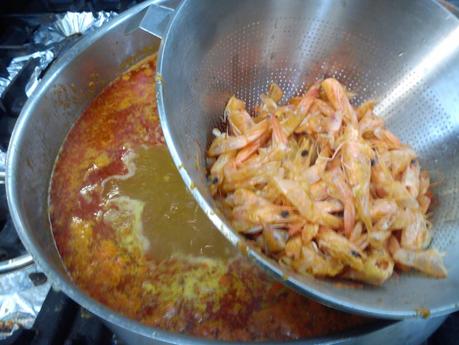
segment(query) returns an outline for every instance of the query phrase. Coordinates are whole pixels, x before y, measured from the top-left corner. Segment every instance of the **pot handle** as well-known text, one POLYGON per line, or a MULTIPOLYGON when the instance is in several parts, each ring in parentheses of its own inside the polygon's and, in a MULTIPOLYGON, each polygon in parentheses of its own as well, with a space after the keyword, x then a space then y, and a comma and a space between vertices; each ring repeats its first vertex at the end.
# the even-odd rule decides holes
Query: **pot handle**
MULTIPOLYGON (((13 271, 22 267, 27 266, 33 263, 33 257, 29 254, 24 254, 20 256, 12 259, 0 261, 0 274, 2 274, 13 271)), ((6 176, 4 166, 4 158, 5 154, 0 150, 0 186, 5 184, 5 180, 6 176)))
POLYGON ((129 34, 136 29, 140 29, 162 39, 169 22, 172 17, 174 13, 174 9, 164 6, 165 5, 152 4, 135 16, 128 25, 126 29, 126 34, 129 34))
POLYGON ((33 257, 29 254, 27 253, 22 255, 15 258, 2 261, 0 261, 0 274, 8 273, 22 268, 26 266, 28 266, 34 263, 33 257))

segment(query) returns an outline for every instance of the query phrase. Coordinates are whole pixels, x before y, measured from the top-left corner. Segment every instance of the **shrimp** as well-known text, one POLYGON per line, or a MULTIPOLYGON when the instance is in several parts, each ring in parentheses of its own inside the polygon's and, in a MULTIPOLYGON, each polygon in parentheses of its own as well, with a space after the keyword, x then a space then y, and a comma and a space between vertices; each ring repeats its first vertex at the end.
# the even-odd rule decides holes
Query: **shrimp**
POLYGON ((232 134, 237 136, 248 133, 249 131, 255 124, 253 120, 249 114, 244 110, 235 111, 229 112, 228 117, 228 121, 230 128, 232 134))
POLYGON ((281 125, 284 130, 286 135, 289 136, 294 133, 297 128, 302 122, 308 114, 308 112, 315 99, 319 96, 319 89, 317 85, 313 85, 306 93, 301 99, 297 107, 297 111, 292 113, 281 122, 281 125))
POLYGON ((318 222, 318 216, 314 209, 314 204, 305 190, 301 186, 297 181, 283 179, 276 177, 273 178, 274 183, 278 189, 289 201, 299 212, 305 219, 312 223, 318 222))
POLYGON ((264 229, 262 233, 264 243, 268 252, 273 253, 277 253, 283 251, 286 245, 288 238, 288 234, 286 231, 273 228, 269 224, 265 224, 264 229))
POLYGON ((355 128, 348 126, 346 129, 344 136, 345 140, 342 151, 343 164, 342 164, 352 191, 358 216, 364 223, 368 231, 371 231, 372 227, 370 212, 370 192, 371 166, 371 160, 373 157, 373 150, 362 139, 355 128))
POLYGON ((417 211, 410 211, 410 221, 408 225, 402 230, 401 239, 401 244, 403 248, 416 250, 423 249, 427 248, 431 241, 431 234, 429 230, 427 221, 424 215, 417 211))
POLYGON ((291 116, 293 116, 296 110, 296 109, 294 106, 290 105, 285 105, 283 106, 279 106, 276 111, 275 110, 274 116, 280 120, 283 120, 291 116))
POLYGON ((368 233, 365 234, 360 236, 355 242, 356 246, 361 250, 363 251, 364 250, 369 246, 369 242, 368 233))
POLYGON ((228 101, 224 111, 224 116, 225 120, 227 119, 230 113, 240 111, 244 111, 246 108, 245 102, 244 102, 233 95, 228 101))
POLYGON ((371 112, 367 112, 361 119, 359 123, 359 131, 361 136, 364 138, 365 134, 369 133, 373 134, 375 130, 383 127, 384 125, 384 120, 381 118, 372 114, 371 112))
POLYGON ((323 175, 326 169, 327 163, 328 163, 331 152, 330 148, 327 146, 322 150, 320 154, 316 160, 315 164, 309 167, 302 172, 302 178, 310 185, 315 183, 319 181, 323 175))
POLYGON ((226 152, 240 149, 246 146, 250 143, 256 140, 262 136, 265 132, 269 130, 269 123, 266 119, 255 125, 245 134, 237 136, 228 136, 222 135, 216 138, 212 143, 208 151, 208 155, 212 157, 217 156, 226 152))
POLYGON ((420 195, 417 200, 419 205, 420 211, 424 214, 426 214, 429 208, 431 203, 431 199, 429 196, 425 195, 420 195))
POLYGON ((381 226, 377 223, 374 227, 372 231, 368 233, 368 239, 369 245, 373 248, 384 248, 386 245, 387 241, 391 235, 391 232, 386 229, 384 229, 386 227, 382 226, 381 226), (381 230, 378 228, 384 228, 381 230))
POLYGON ((210 174, 209 179, 211 183, 211 191, 212 195, 215 195, 219 186, 223 183, 224 175, 224 169, 227 164, 232 161, 235 154, 234 150, 223 154, 218 157, 218 158, 212 166, 210 170, 210 174))
POLYGON ((317 242, 320 249, 327 253, 332 257, 344 263, 357 270, 361 271, 363 268, 363 262, 367 255, 345 237, 326 227, 321 227, 317 235, 317 242))
POLYGON ((363 226, 361 222, 356 222, 351 232, 348 237, 351 242, 356 243, 358 239, 362 236, 363 230, 363 226))
POLYGON ((375 136, 382 141, 387 144, 390 149, 397 149, 401 147, 401 143, 397 136, 395 136, 392 132, 387 129, 381 128, 377 128, 374 132, 375 136))
POLYGON ((283 95, 283 92, 281 88, 275 83, 271 83, 268 89, 268 96, 276 102, 278 102, 282 99, 283 95))
POLYGON ((396 213, 395 212, 394 218, 390 227, 390 230, 401 230, 407 227, 412 221, 412 213, 411 209, 407 208, 401 208, 399 207, 396 213))
POLYGON ((261 104, 255 108, 256 116, 252 118, 247 111, 245 103, 233 96, 225 107, 225 118, 229 129, 223 134, 215 128, 215 137, 208 151, 209 178, 210 192, 235 230, 250 238, 266 254, 300 273, 328 277, 338 276, 374 285, 383 284, 393 273, 394 267, 403 271, 415 269, 436 277, 447 276, 441 255, 433 249, 427 249, 432 239, 431 225, 427 215, 432 199, 429 174, 421 169, 415 152, 384 126, 384 119, 374 114, 374 101, 369 101, 354 109, 349 100, 352 96, 337 80, 330 78, 310 87, 305 94, 291 99, 284 105, 278 104, 284 96, 278 85, 271 84, 266 94, 261 95, 261 104))
POLYGON ((291 238, 286 242, 285 249, 285 253, 287 257, 292 258, 296 260, 300 259, 301 256, 302 240, 300 236, 296 236, 291 238))
POLYGON ((308 112, 314 101, 319 95, 319 85, 317 84, 313 84, 315 85, 312 85, 301 99, 297 107, 298 109, 299 114, 304 114, 305 116, 308 112))
POLYGON ((288 138, 276 117, 272 116, 270 118, 272 130, 272 142, 275 146, 276 145, 282 149, 286 149, 287 144, 288 142, 288 138))
POLYGON ((242 100, 238 99, 233 95, 229 100, 225 109, 224 115, 224 119, 227 119, 230 129, 231 133, 235 135, 239 135, 247 133, 250 128, 254 125, 253 119, 251 117, 247 112, 245 108, 245 104, 242 100))
POLYGON ((357 114, 359 122, 366 114, 372 114, 373 116, 373 110, 375 106, 375 101, 371 100, 370 100, 361 104, 357 109, 357 114))
POLYGON ((234 170, 236 176, 227 175, 230 169, 231 163, 225 167, 225 176, 222 187, 220 187, 225 193, 232 192, 240 188, 253 190, 269 184, 273 176, 283 176, 283 168, 280 168, 280 162, 273 162, 267 162, 257 173, 256 167, 249 167, 243 166, 243 168, 234 170))
POLYGON ((371 218, 373 222, 379 221, 381 219, 390 216, 394 215, 397 213, 398 207, 396 202, 390 199, 374 199, 371 203, 371 218))
POLYGON ((420 168, 419 164, 417 160, 410 161, 411 162, 403 173, 401 182, 408 191, 412 196, 413 198, 417 198, 419 194, 420 186, 420 168))
POLYGON ((350 241, 356 245, 362 251, 366 249, 366 248, 369 244, 369 238, 368 233, 363 233, 363 226, 362 222, 358 221, 355 225, 348 237, 350 241))
POLYGON ((419 206, 420 209, 423 214, 426 214, 430 206, 431 202, 432 195, 430 194, 429 193, 430 181, 430 177, 428 172, 426 171, 421 171, 419 175, 419 190, 417 199, 419 206))
POLYGON ((419 194, 420 196, 424 195, 428 192, 430 185, 430 177, 428 172, 426 171, 421 171, 420 173, 419 180, 420 178, 419 185, 419 194))
POLYGON ((324 175, 324 178, 326 182, 331 195, 332 195, 342 202, 344 206, 344 232, 347 237, 352 231, 354 227, 355 221, 355 210, 353 196, 352 191, 346 181, 344 174, 340 168, 336 168, 324 175))
POLYGON ((396 181, 382 161, 383 160, 379 160, 375 162, 371 171, 372 175, 371 179, 375 186, 380 192, 378 193, 380 197, 390 198, 396 201, 399 206, 404 207, 416 208, 418 205, 416 201, 402 184, 400 181, 396 181))
POLYGON ((306 133, 310 135, 314 135, 320 133, 325 132, 327 128, 326 122, 326 118, 319 112, 315 112, 306 117, 299 125, 295 130, 295 133, 299 134, 302 133, 306 133))
POLYGON ((309 273, 315 276, 329 277, 333 277, 339 274, 343 270, 344 266, 340 261, 329 256, 327 256, 319 252, 314 242, 307 245, 302 247, 300 259, 293 261, 292 265, 295 270, 300 273, 304 274, 309 273))
POLYGON ((363 262, 363 269, 360 271, 353 269, 346 271, 343 275, 343 277, 348 279, 355 280, 367 283, 373 285, 382 285, 386 280, 390 278, 393 272, 394 266, 394 262, 389 254, 386 250, 382 249, 372 249, 369 254, 367 259, 363 262))
POLYGON ((393 177, 396 178, 405 171, 410 164, 416 157, 416 153, 412 149, 408 148, 403 148, 399 149, 393 150, 387 152, 380 157, 380 160, 385 163, 387 167, 391 170, 393 177))
POLYGON ((279 190, 286 198, 298 211, 306 220, 312 223, 317 223, 335 228, 338 228, 342 226, 342 221, 337 217, 330 214, 319 208, 321 205, 315 205, 307 193, 297 181, 282 179, 278 177, 273 178, 274 183, 279 190))
POLYGON ((301 176, 302 176, 301 172, 305 169, 309 167, 314 153, 309 140, 302 140, 297 147, 292 147, 292 159, 287 159, 283 161, 283 166, 285 167, 287 172, 286 177, 289 179, 293 179, 298 181, 302 180, 301 176))
POLYGON ((243 162, 250 158, 253 154, 257 152, 259 148, 265 144, 269 139, 270 138, 270 134, 269 132, 265 132, 262 136, 257 139, 249 144, 238 152, 235 161, 236 166, 240 166, 243 162))
POLYGON ((303 226, 304 228, 305 222, 303 221, 296 223, 290 223, 288 226, 288 232, 289 236, 293 236, 298 234, 301 233, 303 226))
POLYGON ((324 116, 323 114, 317 111, 317 112, 311 114, 302 121, 300 125, 296 128, 295 133, 306 133, 310 135, 324 134, 327 133, 330 137, 334 137, 338 133, 341 128, 343 120, 343 114, 340 110, 335 112, 329 117, 324 116))
POLYGON ((398 207, 396 202, 392 200, 388 199, 376 199, 371 201, 371 217, 373 224, 373 228, 369 235, 369 239, 370 243, 373 247, 381 247, 385 242, 390 235, 391 227, 397 215, 398 207))
POLYGON ((355 128, 359 127, 358 126, 358 122, 357 115, 350 103, 345 89, 335 78, 329 78, 322 81, 321 86, 325 93, 328 99, 336 111, 340 111, 343 114, 345 121, 355 128))
POLYGON ((443 262, 443 255, 434 249, 422 250, 412 250, 401 248, 396 239, 392 235, 389 245, 389 249, 395 262, 407 267, 410 267, 422 272, 435 278, 447 278, 447 271, 443 262))
POLYGON ((228 114, 228 121, 231 130, 234 135, 239 135, 247 133, 255 124, 255 123, 249 113, 244 109, 241 110, 233 111, 228 114))
POLYGON ((306 223, 303 227, 301 231, 301 240, 303 245, 306 245, 310 243, 316 236, 319 230, 319 225, 317 224, 306 223))
POLYGON ((265 114, 274 114, 276 111, 278 107, 277 104, 269 95, 261 94, 260 97, 262 104, 261 108, 261 112, 265 114))
POLYGON ((315 202, 315 206, 317 209, 321 209, 323 212, 330 213, 342 212, 344 208, 343 209, 343 205, 339 200, 330 198, 329 199, 322 201, 315 202))
POLYGON ((309 188, 309 193, 313 201, 322 201, 329 197, 328 188, 327 184, 322 180, 310 185, 309 188))
POLYGON ((328 132, 332 135, 336 135, 340 130, 342 125, 343 119, 343 113, 340 111, 336 111, 334 114, 326 119, 326 128, 328 132))
POLYGON ((242 189, 235 190, 233 203, 236 205, 233 209, 232 214, 234 219, 245 220, 254 224, 263 224, 286 223, 300 220, 292 213, 292 207, 276 205, 248 190, 242 189))
POLYGON ((334 115, 336 111, 326 102, 318 98, 319 99, 315 99, 313 104, 321 113, 327 117, 330 117, 334 115))

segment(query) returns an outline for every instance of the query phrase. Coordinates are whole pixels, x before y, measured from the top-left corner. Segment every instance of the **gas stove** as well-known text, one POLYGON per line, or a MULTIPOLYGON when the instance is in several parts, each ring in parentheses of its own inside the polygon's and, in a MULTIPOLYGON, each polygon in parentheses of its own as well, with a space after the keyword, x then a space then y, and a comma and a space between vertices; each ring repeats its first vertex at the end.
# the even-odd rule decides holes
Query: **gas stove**
POLYGON ((0 9, 0 344, 58 344, 62 343, 75 344, 116 344, 120 343, 100 321, 61 293, 52 289, 46 277, 34 263, 19 239, 9 214, 4 185, 7 147, 16 121, 24 104, 51 63, 59 56, 61 52, 72 45, 84 35, 108 21, 118 13, 141 1, 131 0, 59 0, 23 1, 17 0, 13 2, 0 2, 0 9))
MULTIPOLYGON (((136 0, 44 0, 38 1, 16 0, 12 2, 0 1, 0 344, 121 344, 114 334, 95 316, 78 305, 60 292, 54 290, 46 277, 33 262, 32 258, 23 247, 17 235, 9 215, 4 186, 6 151, 13 128, 24 104, 51 63, 59 56, 61 52, 81 38, 86 32, 94 29, 108 21, 118 13, 140 2, 136 0)), ((457 344, 459 337, 459 313, 450 316, 432 337, 426 341, 424 345, 445 344, 457 344)), ((459 7, 459 0, 449 1, 459 7)))

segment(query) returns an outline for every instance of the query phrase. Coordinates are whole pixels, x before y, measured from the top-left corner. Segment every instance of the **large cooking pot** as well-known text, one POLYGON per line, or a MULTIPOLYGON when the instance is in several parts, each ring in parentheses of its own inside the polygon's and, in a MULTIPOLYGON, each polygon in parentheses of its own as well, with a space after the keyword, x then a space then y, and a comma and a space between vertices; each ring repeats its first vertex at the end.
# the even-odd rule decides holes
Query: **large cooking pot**
MULTIPOLYGON (((85 38, 63 55, 61 59, 52 66, 33 95, 24 107, 13 134, 8 152, 7 165, 7 195, 11 214, 20 237, 25 246, 53 283, 55 288, 61 290, 78 303, 104 320, 108 326, 127 344, 188 344, 217 343, 148 327, 120 315, 91 298, 74 284, 65 270, 54 241, 48 217, 48 190, 54 162, 66 135, 78 117, 96 95, 111 81, 130 66, 141 60, 159 47, 160 40, 140 30, 131 31, 133 26, 148 5, 155 1, 151 1, 139 5, 124 13, 98 31, 85 38)), ((415 319, 396 322, 382 322, 333 337, 298 341, 303 344, 364 344, 368 343, 417 344, 431 334, 443 322, 445 317, 438 317, 429 319, 415 319)))

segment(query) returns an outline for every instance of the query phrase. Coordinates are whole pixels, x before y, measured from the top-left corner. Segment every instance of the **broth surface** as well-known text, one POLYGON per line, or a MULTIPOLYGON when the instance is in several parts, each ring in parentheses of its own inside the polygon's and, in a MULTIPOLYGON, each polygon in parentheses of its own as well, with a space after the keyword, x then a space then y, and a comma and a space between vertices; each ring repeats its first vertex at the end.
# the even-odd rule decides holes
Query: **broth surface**
POLYGON ((281 340, 326 335, 367 323, 368 319, 346 314, 327 308, 296 293, 271 279, 234 250, 211 224, 186 189, 165 147, 157 114, 154 84, 155 57, 153 56, 128 71, 104 90, 92 103, 72 128, 63 146, 54 169, 50 193, 50 218, 56 243, 65 265, 74 282, 91 296, 118 312, 151 326, 207 338, 227 340, 281 340))

